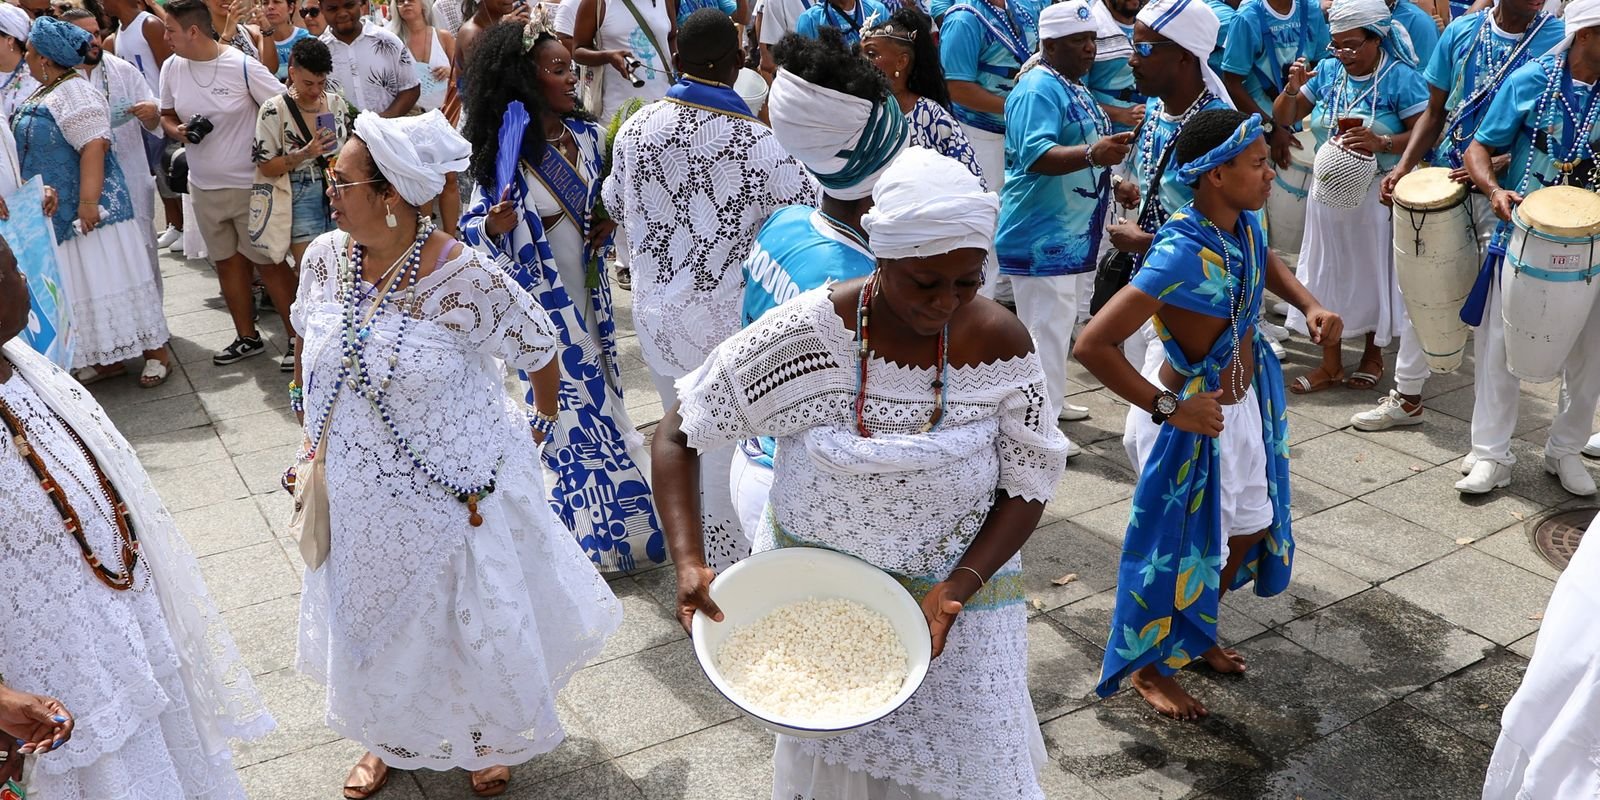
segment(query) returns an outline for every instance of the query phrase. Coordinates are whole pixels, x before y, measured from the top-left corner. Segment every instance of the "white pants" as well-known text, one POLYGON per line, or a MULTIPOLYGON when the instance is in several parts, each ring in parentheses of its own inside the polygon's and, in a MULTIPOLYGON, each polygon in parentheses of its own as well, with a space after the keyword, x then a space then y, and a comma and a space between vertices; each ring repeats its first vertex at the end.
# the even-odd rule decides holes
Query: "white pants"
POLYGON ((1080 307, 1079 299, 1092 284, 1092 272, 1073 275, 1042 277, 1012 276, 1017 315, 1033 337, 1038 356, 1043 368, 1052 419, 1060 413, 1065 395, 1067 363, 1071 354, 1072 338, 1080 307))
MULTIPOLYGON (((988 190, 998 194, 1005 181, 1005 134, 995 134, 968 125, 963 129, 970 141, 988 190)), ((1000 276, 998 261, 992 247, 985 265, 985 278, 983 286, 979 290, 979 294, 995 299, 1010 300, 1012 296, 1009 276, 1000 276)))
MULTIPOLYGON (((1426 356, 1415 328, 1406 314, 1401 328, 1395 370, 1396 391, 1402 395, 1420 395, 1430 372, 1426 356)), ((1469 213, 1472 219, 1478 241, 1477 255, 1480 264, 1486 253, 1487 247, 1499 221, 1487 199, 1480 195, 1469 195, 1467 201, 1469 213)))
POLYGON ((740 524, 747 539, 755 542, 770 494, 773 481, 774 470, 756 462, 745 453, 742 446, 736 446, 732 457, 729 478, 730 491, 740 524))
MULTIPOLYGON (((700 490, 702 523, 707 565, 718 573, 751 554, 751 540, 745 535, 734 508, 728 482, 735 446, 728 445, 700 452, 700 490)), ((652 369, 649 374, 660 397, 664 411, 672 409, 678 402, 674 378, 658 374, 652 369)))

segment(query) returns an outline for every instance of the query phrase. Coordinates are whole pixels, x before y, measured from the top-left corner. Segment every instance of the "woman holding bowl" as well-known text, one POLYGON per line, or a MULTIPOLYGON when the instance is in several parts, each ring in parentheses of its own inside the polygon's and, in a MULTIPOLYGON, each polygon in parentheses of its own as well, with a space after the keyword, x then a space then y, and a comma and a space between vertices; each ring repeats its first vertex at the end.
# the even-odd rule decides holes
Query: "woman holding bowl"
POLYGON ((998 202, 962 164, 924 148, 908 148, 887 167, 873 192, 875 206, 862 220, 878 263, 874 274, 810 291, 773 310, 717 348, 699 369, 678 381, 680 403, 663 420, 654 445, 656 491, 677 569, 679 620, 687 627, 696 610, 721 619, 709 592, 714 575, 706 565, 696 486, 698 452, 761 434, 779 439, 771 498, 754 550, 791 546, 824 547, 862 558, 899 579, 921 603, 932 637, 934 658, 924 683, 902 708, 864 728, 827 740, 777 739, 774 797, 974 797, 1043 800, 1036 769, 1046 757, 1027 687, 1025 608, 1018 555, 1064 470, 1067 444, 1049 413, 1043 373, 1026 328, 994 301, 976 297, 997 220, 998 202))

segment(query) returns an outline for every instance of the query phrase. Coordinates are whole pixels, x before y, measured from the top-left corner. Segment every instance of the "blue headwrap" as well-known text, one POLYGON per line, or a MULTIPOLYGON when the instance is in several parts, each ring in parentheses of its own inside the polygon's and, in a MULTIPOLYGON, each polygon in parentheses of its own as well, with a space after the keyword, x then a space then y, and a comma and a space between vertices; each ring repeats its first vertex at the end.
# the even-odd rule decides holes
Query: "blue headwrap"
POLYGON ((1411 67, 1416 67, 1419 60, 1409 35, 1403 26, 1394 24, 1391 10, 1385 0, 1335 0, 1327 15, 1330 35, 1360 29, 1368 31, 1379 37, 1381 49, 1392 58, 1411 67))
POLYGON ((1235 158, 1262 135, 1262 122, 1259 114, 1251 114, 1222 144, 1191 161, 1178 166, 1176 176, 1183 184, 1192 186, 1206 173, 1221 166, 1235 158))
POLYGON ((91 35, 80 26, 51 17, 45 16, 34 20, 29 39, 29 46, 51 61, 63 67, 75 68, 85 61, 91 35))

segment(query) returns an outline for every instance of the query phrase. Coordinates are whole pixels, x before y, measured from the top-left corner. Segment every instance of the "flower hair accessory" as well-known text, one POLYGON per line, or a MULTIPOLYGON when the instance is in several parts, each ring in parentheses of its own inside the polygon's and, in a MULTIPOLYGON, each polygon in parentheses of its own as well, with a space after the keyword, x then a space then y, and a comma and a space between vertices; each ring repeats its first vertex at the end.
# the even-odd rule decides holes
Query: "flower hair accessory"
POLYGON ((559 39, 555 26, 554 16, 545 3, 535 3, 529 9, 530 17, 524 27, 522 40, 525 52, 532 52, 538 42, 542 36, 559 39))

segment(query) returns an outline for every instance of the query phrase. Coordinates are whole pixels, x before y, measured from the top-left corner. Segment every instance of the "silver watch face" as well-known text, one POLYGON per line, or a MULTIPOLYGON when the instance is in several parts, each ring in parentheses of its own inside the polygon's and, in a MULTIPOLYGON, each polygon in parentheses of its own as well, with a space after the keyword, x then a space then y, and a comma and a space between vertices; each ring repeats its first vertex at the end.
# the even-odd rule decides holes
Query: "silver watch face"
POLYGON ((1170 394, 1162 394, 1157 397, 1155 404, 1157 412, 1164 416, 1172 416, 1176 411, 1178 406, 1178 402, 1176 397, 1170 394))

